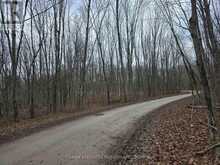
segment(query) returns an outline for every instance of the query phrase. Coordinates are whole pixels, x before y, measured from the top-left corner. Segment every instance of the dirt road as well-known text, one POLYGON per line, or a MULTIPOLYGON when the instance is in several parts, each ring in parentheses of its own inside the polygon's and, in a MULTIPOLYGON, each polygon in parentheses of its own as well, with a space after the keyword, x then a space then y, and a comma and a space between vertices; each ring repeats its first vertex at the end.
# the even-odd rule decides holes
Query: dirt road
POLYGON ((99 160, 103 157, 108 158, 105 154, 108 149, 115 144, 118 138, 123 138, 130 130, 132 133, 132 126, 143 116, 161 106, 174 101, 188 97, 191 95, 182 95, 180 96, 169 97, 137 104, 115 109, 110 111, 89 116, 55 127, 31 135, 8 144, 5 144, 0 147, 0 165, 82 165, 87 164, 91 165, 95 164, 99 164, 99 160))

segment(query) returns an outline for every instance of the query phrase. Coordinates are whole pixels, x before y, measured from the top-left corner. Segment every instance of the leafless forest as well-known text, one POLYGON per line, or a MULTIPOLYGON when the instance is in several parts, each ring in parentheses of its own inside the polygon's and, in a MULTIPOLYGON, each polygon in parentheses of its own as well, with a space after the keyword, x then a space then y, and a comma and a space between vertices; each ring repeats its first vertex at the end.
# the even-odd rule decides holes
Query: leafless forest
MULTIPOLYGON (((15 25, 9 28, 7 23, 2 25, 0 50, 1 54, 1 62, 0 74, 1 80, 0 87, 0 115, 4 117, 9 117, 13 115, 15 121, 18 117, 20 111, 28 110, 32 119, 41 108, 47 113, 61 111, 65 109, 81 108, 93 104, 103 105, 118 102, 125 102, 140 98, 144 98, 177 92, 181 89, 189 89, 190 87, 182 58, 174 37, 169 27, 163 14, 156 4, 150 1, 144 0, 129 1, 93 0, 80 2, 80 6, 76 9, 74 1, 59 0, 48 1, 28 0, 24 2, 24 8, 23 19, 20 26, 15 25)), ((2 21, 6 23, 2 7, 2 21)), ((189 58, 185 61, 189 62, 189 58)))
POLYGON ((94 105, 99 106, 108 105, 120 102, 127 102, 151 97, 177 93, 182 90, 195 90, 198 95, 205 100, 208 108, 210 132, 211 137, 216 141, 220 136, 220 122, 217 106, 220 101, 220 47, 219 43, 220 23, 220 0, 86 0, 77 1, 73 0, 26 0, 20 1, 12 0, 7 4, 1 0, 0 53, 0 117, 15 120, 26 113, 29 118, 33 118, 40 113, 45 115, 49 113, 78 110, 94 105), (17 11, 20 4, 21 10, 17 11), (9 8, 4 6, 10 4, 9 8))

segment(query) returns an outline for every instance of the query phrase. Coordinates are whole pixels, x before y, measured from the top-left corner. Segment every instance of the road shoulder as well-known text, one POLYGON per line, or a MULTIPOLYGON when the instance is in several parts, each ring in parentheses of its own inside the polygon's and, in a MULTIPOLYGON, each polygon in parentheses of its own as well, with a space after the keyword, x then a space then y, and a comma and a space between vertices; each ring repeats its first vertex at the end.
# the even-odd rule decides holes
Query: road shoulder
POLYGON ((198 164, 211 165, 212 154, 197 157, 196 153, 200 151, 208 146, 208 127, 198 122, 206 123, 206 112, 199 110, 191 110, 186 107, 192 102, 192 98, 189 98, 178 101, 174 102, 159 108, 156 110, 151 112, 144 117, 139 120, 135 127, 133 133, 123 139, 119 139, 116 145, 111 148, 108 153, 110 155, 114 155, 111 164, 142 164, 146 165, 151 164, 198 164))

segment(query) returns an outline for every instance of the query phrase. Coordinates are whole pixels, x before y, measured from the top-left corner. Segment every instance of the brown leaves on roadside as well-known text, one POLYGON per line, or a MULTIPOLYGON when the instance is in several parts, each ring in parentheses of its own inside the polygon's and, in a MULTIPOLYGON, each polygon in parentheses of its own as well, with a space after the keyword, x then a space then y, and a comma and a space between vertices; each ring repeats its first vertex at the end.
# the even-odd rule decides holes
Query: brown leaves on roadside
POLYGON ((201 157, 196 156, 196 153, 204 149, 209 145, 208 140, 208 136, 207 115, 207 111, 203 110, 194 110, 186 107, 191 103, 191 98, 188 99, 183 100, 164 106, 157 110, 152 112, 145 117, 142 127, 137 128, 135 135, 129 140, 123 149, 122 156, 126 156, 128 158, 125 160, 119 160, 118 164, 129 165, 127 164, 135 165, 133 164, 142 165, 215 165, 212 160, 214 155, 208 154, 201 157), (134 154, 141 158, 140 155, 146 159, 135 159, 134 154))
POLYGON ((189 109, 183 104, 178 103, 178 104, 163 108, 159 111, 151 116, 152 117, 152 126, 150 139, 151 144, 145 148, 150 147, 150 151, 149 152, 150 156, 146 162, 159 162, 163 163, 167 165, 180 165, 184 164, 191 165, 213 165, 211 159, 211 155, 206 155, 202 157, 196 157, 195 154, 208 146, 208 126, 200 123, 207 123, 207 115, 205 110, 197 110, 189 109))

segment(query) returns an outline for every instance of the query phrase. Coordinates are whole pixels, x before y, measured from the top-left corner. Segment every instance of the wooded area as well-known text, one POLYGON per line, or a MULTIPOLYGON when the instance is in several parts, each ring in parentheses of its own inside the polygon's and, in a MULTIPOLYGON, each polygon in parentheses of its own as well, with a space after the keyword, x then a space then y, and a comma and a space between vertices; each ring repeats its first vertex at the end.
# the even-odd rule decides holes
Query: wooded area
MULTIPOLYGON (((23 18, 19 27, 15 23, 12 27, 6 22, 4 14, 4 8, 1 8, 2 25, 0 51, 1 55, 0 66, 0 74, 1 80, 0 87, 0 116, 9 118, 13 115, 15 121, 21 113, 28 110, 31 118, 43 110, 45 114, 70 109, 83 108, 92 104, 102 105, 109 104, 116 102, 126 102, 130 100, 174 93, 182 89, 188 89, 189 85, 180 52, 174 38, 165 21, 161 19, 163 16, 159 9, 149 1, 143 0, 131 0, 121 1, 105 0, 101 1, 95 0, 82 1, 81 7, 76 11, 72 11, 74 8, 71 1, 64 0, 58 1, 54 0, 49 2, 45 1, 26 0, 23 4, 24 8, 23 18)), ((5 2, 1 2, 3 7, 5 2)), ((14 10, 12 5, 11 10, 14 10)))
POLYGON ((208 123, 210 135, 210 143, 218 148, 220 140, 220 113, 218 109, 220 101, 220 0, 83 0, 79 1, 63 0, 53 0, 49 1, 33 0, 18 1, 12 0, 7 2, 0 0, 0 29, 0 118, 17 120, 25 114, 31 119, 40 114, 45 115, 62 111, 69 111, 82 110, 93 105, 99 106, 108 105, 120 102, 126 102, 158 96, 177 93, 183 90, 195 90, 201 102, 205 101, 208 111, 208 123), (17 17, 18 4, 22 6, 19 23, 16 21, 17 17))
MULTIPOLYGON (((182 40, 174 36, 178 36, 177 32, 175 32, 174 25, 175 21, 179 22, 178 26, 186 32, 189 32, 190 39, 193 45, 193 51, 195 54, 196 63, 197 67, 196 72, 194 72, 194 76, 190 76, 196 90, 198 86, 200 86, 202 95, 207 106, 208 112, 208 122, 210 137, 210 143, 216 145, 211 149, 215 149, 218 157, 220 153, 217 143, 219 143, 220 135, 220 122, 219 124, 220 114, 218 108, 220 101, 220 61, 220 41, 219 43, 220 17, 219 8, 220 2, 216 0, 194 0, 182 2, 183 1, 176 1, 175 5, 176 5, 180 8, 175 10, 171 4, 167 1, 161 1, 160 5, 163 10, 169 24, 174 37, 176 40, 177 45, 179 45, 178 42, 182 40), (194 81, 193 77, 197 77, 198 80, 194 81), (197 85, 196 81, 198 82, 198 85, 197 85)), ((184 46, 179 46, 179 50, 184 49, 184 46)))

